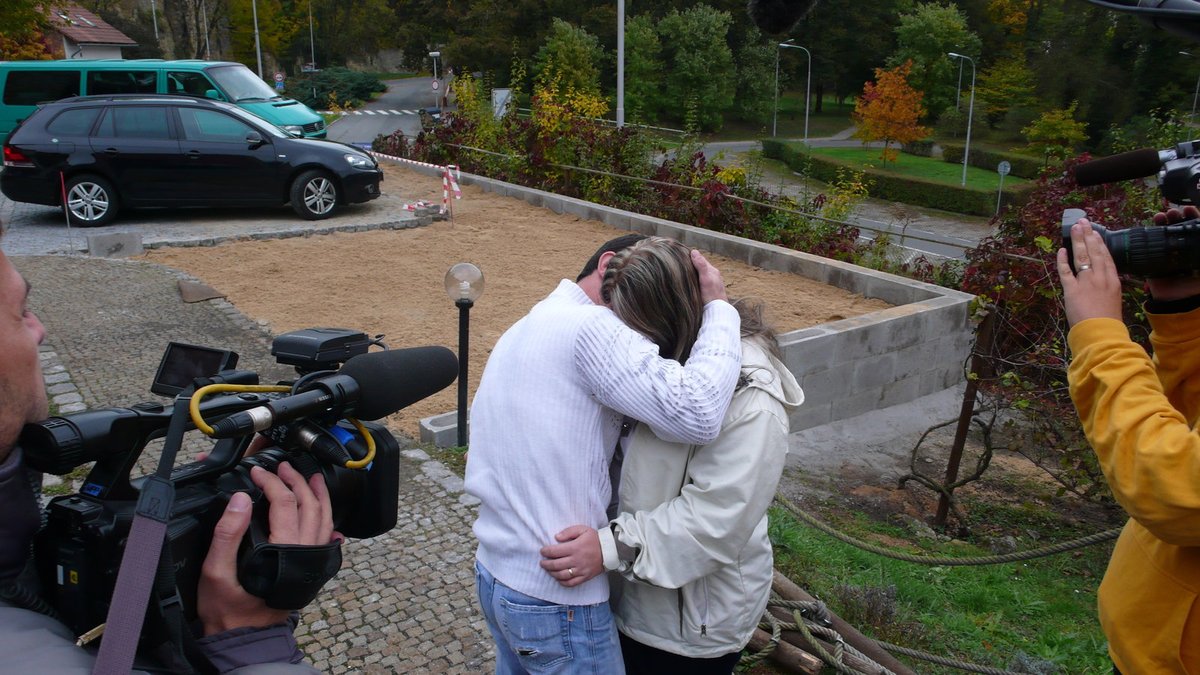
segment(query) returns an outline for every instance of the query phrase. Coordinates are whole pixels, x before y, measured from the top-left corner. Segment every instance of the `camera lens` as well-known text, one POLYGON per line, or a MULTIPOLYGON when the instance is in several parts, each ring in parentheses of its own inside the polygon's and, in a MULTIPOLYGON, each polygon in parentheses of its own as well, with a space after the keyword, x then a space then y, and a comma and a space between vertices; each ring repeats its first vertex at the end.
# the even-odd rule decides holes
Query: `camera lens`
MULTIPOLYGON (((1169 226, 1139 227, 1113 231, 1093 222, 1092 227, 1102 238, 1115 263, 1118 272, 1148 278, 1170 277, 1193 271, 1200 270, 1200 221, 1191 220, 1169 226)), ((1072 248, 1070 244, 1070 224, 1064 224, 1062 230, 1064 245, 1068 253, 1068 258, 1074 268, 1072 248)))

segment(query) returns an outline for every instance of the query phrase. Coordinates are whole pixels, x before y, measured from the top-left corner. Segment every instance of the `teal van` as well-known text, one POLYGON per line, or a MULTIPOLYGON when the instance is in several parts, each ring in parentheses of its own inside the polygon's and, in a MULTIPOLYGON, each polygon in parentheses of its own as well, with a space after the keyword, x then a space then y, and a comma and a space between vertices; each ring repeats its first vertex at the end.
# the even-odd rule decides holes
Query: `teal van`
POLYGON ((0 61, 0 143, 4 142, 20 120, 32 113, 37 104, 79 95, 142 94, 179 94, 230 102, 295 135, 311 138, 326 138, 325 119, 302 103, 282 96, 242 63, 197 60, 121 59, 86 60, 76 59, 47 61, 0 61))

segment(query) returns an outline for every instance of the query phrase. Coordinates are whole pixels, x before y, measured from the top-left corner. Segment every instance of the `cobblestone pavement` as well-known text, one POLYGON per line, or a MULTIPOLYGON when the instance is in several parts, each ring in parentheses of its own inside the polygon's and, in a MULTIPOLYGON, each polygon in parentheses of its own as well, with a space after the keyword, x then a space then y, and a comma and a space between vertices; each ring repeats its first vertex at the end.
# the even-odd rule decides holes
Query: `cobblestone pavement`
MULTIPOLYGON (((303 612, 297 638, 312 663, 326 673, 469 673, 491 669, 491 640, 474 601, 473 540, 474 499, 462 493, 462 480, 401 438, 403 453, 398 526, 380 537, 346 543, 342 571, 303 612)), ((74 256, 11 256, 14 264, 32 284, 31 305, 47 326, 49 337, 42 354, 50 396, 60 412, 107 406, 126 406, 155 398, 148 390, 164 346, 171 340, 233 349, 241 355, 240 367, 259 371, 264 382, 294 376, 290 370, 275 364, 269 352, 270 335, 223 299, 184 304, 176 286, 185 275, 153 263, 74 256)), ((153 468, 152 449, 138 466, 145 473, 153 468)), ((200 437, 187 448, 191 452, 205 445, 200 437)))

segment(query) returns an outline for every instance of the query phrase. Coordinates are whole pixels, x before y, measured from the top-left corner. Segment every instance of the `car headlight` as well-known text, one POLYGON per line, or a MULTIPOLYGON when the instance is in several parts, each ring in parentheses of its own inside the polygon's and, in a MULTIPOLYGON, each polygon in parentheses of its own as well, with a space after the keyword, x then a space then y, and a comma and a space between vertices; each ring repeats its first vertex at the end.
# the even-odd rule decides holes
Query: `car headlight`
POLYGON ((361 155, 348 153, 344 155, 345 160, 352 166, 356 168, 365 169, 374 168, 374 162, 371 158, 361 155))
POLYGON ((304 133, 303 126, 299 125, 287 125, 283 126, 283 130, 294 136, 298 137, 302 137, 304 133))

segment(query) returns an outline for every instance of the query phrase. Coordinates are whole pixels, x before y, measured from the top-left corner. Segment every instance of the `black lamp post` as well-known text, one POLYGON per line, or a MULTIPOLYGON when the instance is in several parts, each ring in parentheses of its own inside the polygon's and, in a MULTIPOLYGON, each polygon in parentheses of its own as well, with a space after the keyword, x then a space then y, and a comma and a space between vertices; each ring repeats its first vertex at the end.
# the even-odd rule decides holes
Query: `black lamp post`
POLYGON ((472 263, 458 263, 451 267, 446 274, 444 283, 447 294, 455 303, 459 310, 459 337, 458 358, 459 364, 457 418, 457 443, 459 447, 466 447, 468 442, 467 423, 467 388, 469 325, 469 312, 474 303, 482 294, 484 287, 484 279, 481 270, 472 263))

